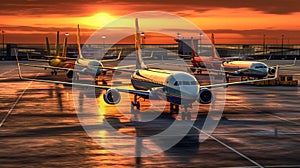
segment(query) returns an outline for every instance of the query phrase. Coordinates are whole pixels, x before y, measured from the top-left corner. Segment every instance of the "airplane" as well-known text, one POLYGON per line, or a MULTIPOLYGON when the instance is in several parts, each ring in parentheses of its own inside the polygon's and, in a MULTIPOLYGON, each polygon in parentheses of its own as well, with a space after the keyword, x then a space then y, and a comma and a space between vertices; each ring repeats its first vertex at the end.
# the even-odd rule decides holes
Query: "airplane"
POLYGON ((212 53, 212 57, 207 57, 199 56, 195 49, 194 41, 192 37, 191 39, 192 55, 191 61, 190 59, 192 66, 191 68, 192 72, 198 71, 197 72, 197 73, 201 74, 203 69, 220 69, 222 66, 222 62, 226 61, 225 60, 224 58, 221 58, 217 56, 215 52, 215 48, 213 46, 215 44, 212 44, 212 53))
POLYGON ((141 35, 139 29, 138 17, 135 22, 136 33, 135 31, 135 45, 137 53, 136 56, 136 69, 130 71, 132 72, 131 79, 131 83, 134 89, 130 89, 108 86, 94 85, 76 82, 68 82, 28 78, 22 77, 22 74, 17 54, 16 55, 19 78, 22 80, 26 80, 38 82, 46 82, 50 83, 72 85, 72 86, 91 87, 106 90, 103 94, 103 98, 106 103, 112 105, 120 103, 121 97, 120 92, 127 93, 134 95, 134 99, 131 103, 131 112, 136 116, 140 109, 140 103, 139 99, 144 98, 144 99, 163 100, 170 103, 170 114, 179 114, 179 106, 185 109, 182 113, 182 120, 191 120, 191 113, 187 109, 196 101, 201 104, 210 104, 213 100, 213 94, 210 90, 210 88, 219 87, 223 87, 231 85, 243 84, 253 82, 271 80, 278 78, 278 69, 276 69, 276 75, 272 78, 256 80, 227 83, 222 83, 206 85, 200 85, 194 76, 184 71, 177 71, 149 68, 143 61, 141 53, 141 35))
POLYGON ((51 74, 52 75, 57 75, 57 67, 64 68, 74 68, 74 63, 76 59, 77 58, 68 58, 66 57, 67 47, 67 37, 65 37, 64 42, 62 54, 60 55, 59 33, 59 32, 60 31, 57 31, 56 36, 55 51, 55 55, 51 55, 50 47, 48 37, 46 37, 46 42, 47 54, 45 57, 48 59, 38 59, 30 58, 27 52, 27 59, 30 61, 47 62, 49 65, 49 67, 43 67, 46 69, 52 69, 51 74))
MULTIPOLYGON (((230 76, 241 76, 243 80, 245 78, 251 79, 249 78, 255 78, 259 79, 267 77, 269 75, 274 75, 276 71, 276 66, 269 66, 266 64, 260 61, 234 61, 228 60, 224 58, 219 58, 215 53, 213 48, 212 51, 212 57, 200 57, 195 50, 193 41, 193 37, 192 39, 191 45, 192 49, 192 57, 191 62, 192 66, 191 69, 193 72, 198 71, 196 72, 202 74, 200 73, 204 70, 212 72, 216 72, 225 73, 226 79, 227 84, 229 81, 230 76)), ((296 57, 292 65, 280 65, 280 67, 294 66, 296 62, 296 57)))
MULTIPOLYGON (((62 56, 59 56, 59 32, 57 32, 56 51, 56 56, 45 56, 51 59, 43 61, 45 62, 46 61, 50 64, 47 66, 43 65, 39 65, 23 64, 26 66, 41 67, 47 69, 51 69, 53 70, 51 74, 57 74, 56 70, 62 70, 66 71, 66 74, 67 78, 73 78, 73 75, 78 81, 79 77, 79 74, 90 74, 90 75, 95 77, 95 82, 101 74, 105 75, 108 70, 111 70, 107 67, 106 69, 103 64, 103 63, 110 62, 112 62, 120 60, 122 52, 122 49, 119 53, 117 58, 115 59, 98 60, 94 59, 88 59, 83 57, 81 52, 80 39, 80 29, 78 24, 77 29, 77 38, 78 56, 75 60, 75 58, 67 58, 66 55, 66 40, 65 38, 64 49, 62 56)), ((49 46, 50 45, 47 45, 48 51, 48 53, 50 53, 49 46)), ((47 43, 48 44, 48 39, 47 41, 46 39, 47 43)), ((35 61, 37 61, 36 58, 35 61)))

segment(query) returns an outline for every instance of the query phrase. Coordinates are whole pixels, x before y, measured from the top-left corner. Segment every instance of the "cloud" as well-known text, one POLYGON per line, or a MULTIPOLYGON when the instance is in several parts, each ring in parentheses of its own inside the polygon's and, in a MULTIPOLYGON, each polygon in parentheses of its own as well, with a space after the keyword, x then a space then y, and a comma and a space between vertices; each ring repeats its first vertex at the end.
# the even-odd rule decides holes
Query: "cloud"
POLYGON ((204 11, 222 8, 228 8, 232 9, 239 8, 247 8, 269 14, 289 14, 297 12, 300 12, 300 2, 297 0, 230 0, 223 1, 217 0, 201 0, 184 2, 181 0, 172 0, 164 1, 150 0, 146 1, 130 0, 117 1, 115 0, 100 0, 96 1, 74 0, 70 1, 52 0, 53 1, 45 0, 11 0, 1 4, 0 15, 58 15, 85 16, 93 14, 97 11, 106 10, 120 14, 126 14, 138 11, 160 10, 163 11, 175 13, 185 17, 187 13, 181 11, 194 11, 200 13, 204 11))

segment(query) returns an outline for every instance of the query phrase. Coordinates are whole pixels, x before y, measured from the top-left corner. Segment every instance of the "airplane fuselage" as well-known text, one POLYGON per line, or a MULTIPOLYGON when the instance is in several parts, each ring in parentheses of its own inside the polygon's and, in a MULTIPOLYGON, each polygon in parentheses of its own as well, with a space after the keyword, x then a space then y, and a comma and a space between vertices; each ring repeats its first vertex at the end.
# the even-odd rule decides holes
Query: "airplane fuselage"
POLYGON ((131 81, 132 84, 135 89, 144 90, 149 90, 153 92, 153 97, 149 97, 153 99, 166 100, 174 104, 189 104, 193 103, 197 99, 199 92, 199 85, 195 77, 189 74, 184 72, 153 69, 138 69, 132 74, 131 81))
POLYGON ((193 66, 193 67, 213 69, 220 69, 221 65, 222 67, 222 62, 225 60, 221 58, 218 58, 206 57, 194 56, 191 60, 191 62, 193 66))
POLYGON ((260 62, 248 61, 232 61, 228 62, 224 62, 223 65, 225 71, 228 71, 233 73, 230 75, 243 76, 254 77, 261 78, 266 77, 268 74, 268 66, 264 63, 260 62))

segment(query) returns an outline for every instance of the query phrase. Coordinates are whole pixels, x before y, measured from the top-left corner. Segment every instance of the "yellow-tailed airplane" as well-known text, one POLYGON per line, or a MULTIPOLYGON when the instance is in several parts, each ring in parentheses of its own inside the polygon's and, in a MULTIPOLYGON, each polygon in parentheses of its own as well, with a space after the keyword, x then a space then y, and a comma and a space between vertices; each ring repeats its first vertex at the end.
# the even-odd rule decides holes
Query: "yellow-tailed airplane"
MULTIPOLYGON (((105 75, 107 70, 109 70, 109 68, 104 67, 103 64, 105 62, 111 62, 120 60, 122 51, 120 51, 118 57, 115 59, 100 60, 92 59, 87 59, 82 56, 80 44, 80 29, 78 24, 77 31, 77 39, 78 53, 78 57, 77 59, 73 58, 67 58, 66 55, 67 38, 65 38, 65 39, 62 56, 59 56, 59 32, 57 32, 56 49, 56 55, 54 56, 45 56, 49 59, 42 62, 48 62, 49 64, 48 66, 44 65, 40 65, 24 64, 22 64, 26 66, 41 67, 47 69, 52 69, 51 75, 55 74, 57 74, 57 70, 62 70, 66 71, 66 76, 69 78, 73 78, 73 74, 78 80, 79 78, 78 74, 89 74, 97 79, 99 75, 103 74, 104 75, 105 75), (76 64, 76 69, 75 67, 76 64)), ((47 49, 48 55, 50 55, 50 52, 48 40, 46 37, 47 49)), ((30 59, 28 60, 40 61, 40 58, 39 60, 35 59, 30 59)))
POLYGON ((135 43, 137 52, 136 61, 136 69, 132 70, 131 83, 134 89, 126 89, 117 87, 93 85, 74 82, 73 83, 67 82, 38 79, 26 78, 22 77, 20 65, 18 61, 19 79, 40 82, 44 82, 60 84, 70 84, 75 86, 92 87, 105 90, 107 91, 103 95, 104 101, 108 104, 118 104, 121 99, 120 91, 134 95, 134 101, 131 102, 133 114, 135 112, 134 107, 138 111, 140 108, 139 98, 159 100, 163 100, 170 103, 170 113, 178 114, 180 105, 185 109, 182 113, 182 119, 191 119, 191 113, 186 110, 192 103, 196 101, 202 104, 210 104, 213 100, 213 94, 208 88, 221 87, 259 81, 272 80, 277 78, 278 70, 276 70, 276 74, 274 78, 247 81, 206 85, 200 85, 194 76, 188 73, 181 71, 162 70, 149 68, 143 61, 141 54, 140 40, 141 36, 139 31, 138 18, 135 21, 136 30, 135 37, 135 43))

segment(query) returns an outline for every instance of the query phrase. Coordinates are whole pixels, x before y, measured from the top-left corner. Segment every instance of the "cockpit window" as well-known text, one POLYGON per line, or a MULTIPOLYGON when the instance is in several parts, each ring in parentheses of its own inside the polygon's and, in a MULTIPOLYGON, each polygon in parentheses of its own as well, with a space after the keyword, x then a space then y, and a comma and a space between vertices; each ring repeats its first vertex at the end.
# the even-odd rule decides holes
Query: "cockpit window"
POLYGON ((175 81, 174 86, 185 85, 197 85, 197 82, 195 81, 175 81))
POLYGON ((258 66, 253 67, 256 69, 264 68, 268 68, 266 66, 262 65, 258 66))

